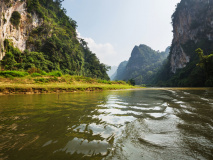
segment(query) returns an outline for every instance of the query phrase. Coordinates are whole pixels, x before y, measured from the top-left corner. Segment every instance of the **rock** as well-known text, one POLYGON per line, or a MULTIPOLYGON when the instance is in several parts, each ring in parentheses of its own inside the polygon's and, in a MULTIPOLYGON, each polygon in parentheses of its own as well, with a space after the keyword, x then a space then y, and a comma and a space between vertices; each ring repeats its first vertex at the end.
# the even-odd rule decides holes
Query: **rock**
POLYGON ((38 18, 39 17, 35 14, 30 15, 27 11, 26 5, 26 0, 22 1, 10 0, 6 5, 4 1, 0 1, 0 18, 1 16, 0 23, 0 60, 2 60, 5 54, 4 51, 4 45, 3 43, 5 39, 10 39, 13 43, 14 47, 17 47, 20 51, 24 51, 26 48, 26 42, 29 36, 29 33, 36 27, 40 26, 43 22, 43 20, 38 18), (14 11, 18 11, 20 13, 21 17, 20 23, 18 27, 17 28, 11 24, 10 20, 11 16, 14 11))
POLYGON ((172 17, 173 19, 173 39, 172 43, 170 60, 171 72, 176 73, 176 70, 179 69, 184 68, 188 62, 189 62, 191 57, 184 50, 182 46, 184 44, 188 42, 189 41, 193 41, 196 43, 201 39, 205 39, 205 38, 212 41, 213 39, 213 17, 212 19, 213 11, 213 2, 208 0, 182 0, 177 6, 177 8, 175 12, 172 17))

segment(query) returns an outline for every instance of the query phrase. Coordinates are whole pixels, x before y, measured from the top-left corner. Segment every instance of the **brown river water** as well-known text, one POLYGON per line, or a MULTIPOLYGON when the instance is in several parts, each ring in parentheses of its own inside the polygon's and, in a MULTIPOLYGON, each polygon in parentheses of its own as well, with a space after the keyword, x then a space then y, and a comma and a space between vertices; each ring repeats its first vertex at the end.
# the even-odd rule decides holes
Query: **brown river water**
POLYGON ((80 93, 47 94, 35 95, 10 95, 0 96, 0 160, 60 160, 97 159, 146 160, 213 160, 213 89, 209 88, 184 88, 180 89, 172 88, 149 88, 149 89, 80 93))

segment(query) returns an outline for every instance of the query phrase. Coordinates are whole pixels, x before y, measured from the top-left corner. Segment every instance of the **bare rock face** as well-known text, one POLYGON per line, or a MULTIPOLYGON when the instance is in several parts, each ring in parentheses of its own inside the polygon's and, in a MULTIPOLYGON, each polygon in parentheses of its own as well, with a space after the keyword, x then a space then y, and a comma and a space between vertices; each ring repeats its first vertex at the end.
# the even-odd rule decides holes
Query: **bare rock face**
POLYGON ((3 43, 5 39, 8 39, 13 42, 14 47, 16 47, 23 52, 26 48, 26 42, 28 38, 29 34, 32 30, 33 28, 37 27, 43 23, 43 20, 38 18, 39 17, 35 14, 29 14, 27 11, 26 5, 26 1, 14 0, 9 0, 9 2, 2 0, 0 2, 0 18, 1 16, 0 23, 0 60, 2 60, 4 56, 4 45, 3 43), (18 11, 19 12, 21 16, 20 23, 18 27, 13 26, 10 21, 11 16, 14 11, 18 11))
POLYGON ((182 0, 178 5, 176 10, 172 17, 173 19, 173 32, 174 36, 172 44, 171 51, 170 60, 171 72, 175 73, 177 69, 184 68, 189 61, 190 61, 190 57, 184 51, 182 44, 185 44, 188 40, 194 41, 196 44, 200 38, 207 39, 212 41, 213 39, 213 1, 211 0, 182 0))

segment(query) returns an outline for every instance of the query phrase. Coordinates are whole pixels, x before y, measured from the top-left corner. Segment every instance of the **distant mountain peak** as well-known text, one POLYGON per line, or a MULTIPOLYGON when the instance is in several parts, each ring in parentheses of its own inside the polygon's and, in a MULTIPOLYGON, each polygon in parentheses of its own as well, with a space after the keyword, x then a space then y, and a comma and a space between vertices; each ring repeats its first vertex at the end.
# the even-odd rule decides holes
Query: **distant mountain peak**
POLYGON ((129 59, 129 61, 125 61, 120 64, 117 70, 117 74, 115 78, 117 80, 125 80, 134 79, 136 82, 136 84, 140 84, 145 83, 145 84, 150 83, 151 80, 153 76, 161 66, 163 62, 163 60, 165 60, 168 55, 169 51, 167 47, 166 51, 168 52, 159 52, 154 50, 150 47, 144 44, 140 44, 139 46, 135 45, 132 51, 131 56, 129 59))

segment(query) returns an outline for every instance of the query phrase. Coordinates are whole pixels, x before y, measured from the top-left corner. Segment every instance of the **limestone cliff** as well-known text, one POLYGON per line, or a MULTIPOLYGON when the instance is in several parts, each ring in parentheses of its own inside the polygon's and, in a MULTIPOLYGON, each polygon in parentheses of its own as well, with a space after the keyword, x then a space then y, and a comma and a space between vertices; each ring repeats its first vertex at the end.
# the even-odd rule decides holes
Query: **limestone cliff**
POLYGON ((31 13, 31 14, 27 12, 26 4, 26 0, 21 0, 23 1, 17 0, 1 0, 0 3, 0 52, 0 59, 1 61, 5 53, 4 52, 4 47, 3 43, 5 39, 8 39, 12 41, 14 46, 18 48, 19 50, 24 51, 26 48, 26 42, 30 33, 31 32, 33 28, 37 27, 43 23, 43 20, 38 18, 38 17, 35 13, 31 13), (17 27, 12 24, 10 20, 11 16, 14 11, 18 11, 19 12, 21 16, 20 23, 17 27))
POLYGON ((182 0, 177 6, 176 10, 172 17, 174 38, 173 38, 171 50, 170 61, 171 72, 176 73, 177 69, 179 69, 184 68, 189 61, 190 61, 191 57, 187 51, 188 50, 184 49, 183 45, 190 41, 196 44, 200 43, 203 40, 213 41, 213 1, 211 0, 182 0))
POLYGON ((173 32, 173 39, 169 56, 167 61, 162 68, 158 73, 155 79, 155 83, 160 86, 196 87, 213 86, 213 78, 212 79, 209 77, 213 77, 213 74, 207 76, 207 72, 201 67, 197 65, 200 61, 198 54, 194 51, 199 48, 200 48, 204 51, 205 55, 210 55, 213 51, 213 0, 182 0, 177 6, 176 10, 172 16, 173 32))

